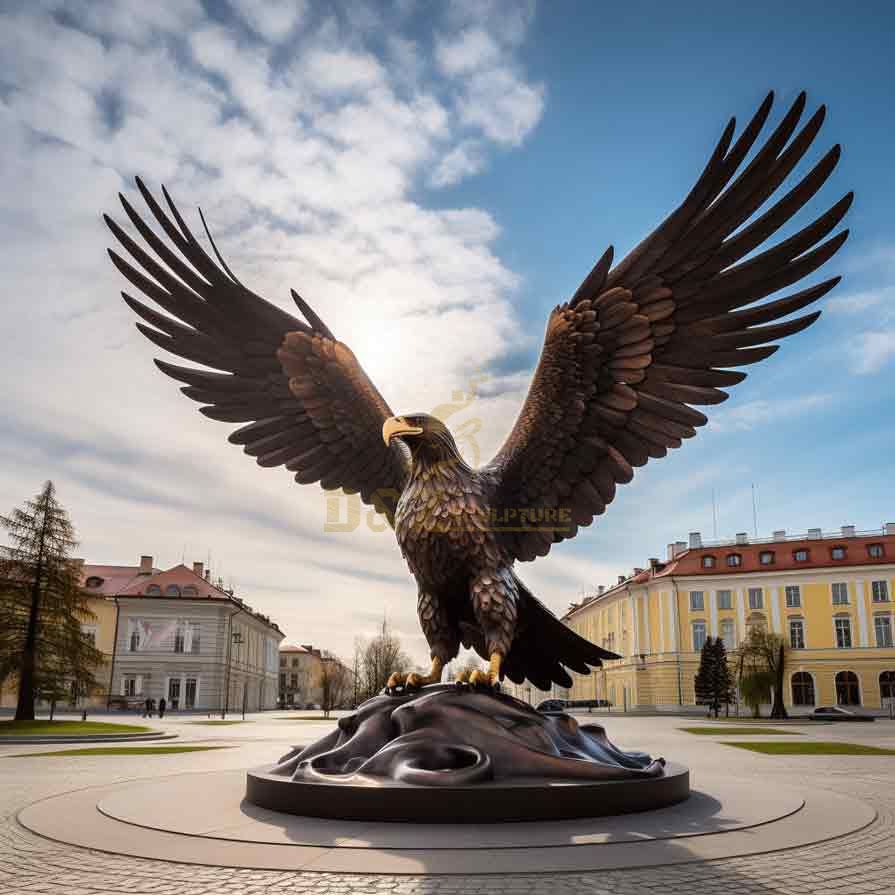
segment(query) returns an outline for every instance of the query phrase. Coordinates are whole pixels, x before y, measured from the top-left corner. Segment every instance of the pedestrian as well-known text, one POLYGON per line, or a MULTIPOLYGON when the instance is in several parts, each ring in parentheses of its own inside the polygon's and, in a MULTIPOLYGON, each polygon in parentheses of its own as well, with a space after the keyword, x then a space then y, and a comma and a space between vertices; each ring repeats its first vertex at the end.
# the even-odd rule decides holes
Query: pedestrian
POLYGON ((158 708, 159 718, 162 719, 167 705, 166 701, 164 697, 162 697, 159 702, 158 708))
POLYGON ((143 717, 151 717, 152 701, 148 696, 145 701, 144 708, 144 713, 143 717))

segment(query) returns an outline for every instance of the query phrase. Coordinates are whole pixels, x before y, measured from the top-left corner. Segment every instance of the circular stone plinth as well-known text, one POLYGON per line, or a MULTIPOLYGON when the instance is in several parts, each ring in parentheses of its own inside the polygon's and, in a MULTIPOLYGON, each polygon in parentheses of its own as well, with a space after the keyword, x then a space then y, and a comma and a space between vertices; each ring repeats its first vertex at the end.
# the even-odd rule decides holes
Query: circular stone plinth
POLYGON ((441 874, 581 871, 676 864, 769 852, 812 844, 860 830, 876 819, 873 808, 855 799, 824 791, 802 793, 759 781, 699 780, 699 786, 686 801, 665 809, 621 816, 561 821, 472 824, 369 823, 300 817, 259 808, 242 800, 246 772, 236 770, 171 776, 79 790, 37 801, 19 812, 18 821, 29 830, 53 840, 115 854, 203 865, 279 870, 400 874, 436 873, 441 874))
POLYGON ((421 786, 386 780, 354 783, 296 780, 272 772, 274 765, 247 772, 246 801, 265 809, 308 817, 361 821, 378 821, 424 823, 490 823, 514 821, 546 821, 613 816, 666 808, 686 800, 690 796, 689 771, 685 767, 667 763, 661 776, 605 781, 581 780, 564 781, 537 779, 520 781, 479 783, 463 786, 421 786))

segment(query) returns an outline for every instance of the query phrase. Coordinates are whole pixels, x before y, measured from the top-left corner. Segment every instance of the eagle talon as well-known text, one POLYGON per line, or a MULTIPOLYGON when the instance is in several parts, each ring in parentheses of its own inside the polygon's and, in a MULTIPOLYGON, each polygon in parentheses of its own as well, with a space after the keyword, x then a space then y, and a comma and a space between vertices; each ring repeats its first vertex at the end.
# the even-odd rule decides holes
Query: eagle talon
POLYGON ((398 695, 399 691, 403 691, 406 686, 407 677, 405 674, 398 672, 394 672, 389 676, 386 686, 386 690, 389 695, 398 695))
POLYGON ((455 678, 455 684, 458 689, 462 688, 469 685, 469 672, 464 670, 458 673, 455 678))

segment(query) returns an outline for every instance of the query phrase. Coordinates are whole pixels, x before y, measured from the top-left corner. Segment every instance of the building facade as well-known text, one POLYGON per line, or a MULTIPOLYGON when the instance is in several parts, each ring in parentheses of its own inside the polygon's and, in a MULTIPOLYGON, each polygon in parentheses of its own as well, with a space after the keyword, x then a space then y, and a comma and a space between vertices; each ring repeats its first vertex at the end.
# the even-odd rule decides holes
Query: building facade
POLYGON ((320 650, 309 644, 299 646, 288 644, 279 646, 279 704, 284 707, 289 706, 300 708, 321 707, 323 699, 322 678, 322 669, 324 658, 320 650))
POLYGON ((198 562, 191 569, 182 564, 164 571, 151 570, 151 557, 143 557, 144 571, 112 598, 118 608, 110 704, 128 708, 150 699, 165 699, 169 710, 222 712, 253 711, 276 708, 278 648, 283 635, 273 622, 212 581, 198 562))
POLYGON ((815 529, 795 537, 778 530, 770 539, 751 539, 742 533, 732 542, 703 543, 699 533, 692 533, 688 541, 669 545, 665 562, 651 558, 648 566, 571 606, 563 620, 581 635, 623 656, 586 676, 576 674, 568 699, 608 699, 616 708, 676 709, 695 706, 694 682, 705 637, 721 637, 730 651, 745 639, 749 626, 758 624, 783 637, 787 645, 784 701, 789 711, 806 712, 819 705, 844 705, 884 711, 895 702, 895 661, 893 603, 895 584, 895 524, 889 523, 877 531, 856 533, 852 525, 827 534, 815 529))

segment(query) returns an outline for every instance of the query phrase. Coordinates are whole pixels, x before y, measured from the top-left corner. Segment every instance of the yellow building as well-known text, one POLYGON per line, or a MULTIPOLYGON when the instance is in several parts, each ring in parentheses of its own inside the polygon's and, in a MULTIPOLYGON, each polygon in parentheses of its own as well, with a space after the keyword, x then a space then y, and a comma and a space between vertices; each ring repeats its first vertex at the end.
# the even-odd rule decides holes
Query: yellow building
POLYGON ((750 625, 758 623, 783 636, 789 646, 784 699, 788 709, 808 712, 814 705, 852 705, 886 711, 895 701, 895 663, 893 601, 895 586, 895 524, 889 523, 876 531, 856 533, 852 525, 830 534, 814 529, 796 537, 777 530, 771 539, 751 539, 740 533, 733 542, 704 543, 697 531, 685 542, 669 545, 666 560, 650 559, 647 569, 635 569, 633 574, 571 606, 563 620, 580 635, 623 656, 588 676, 575 675, 570 699, 608 699, 614 707, 673 709, 695 706, 694 683, 701 646, 707 636, 722 637, 730 651, 743 640, 750 625))

